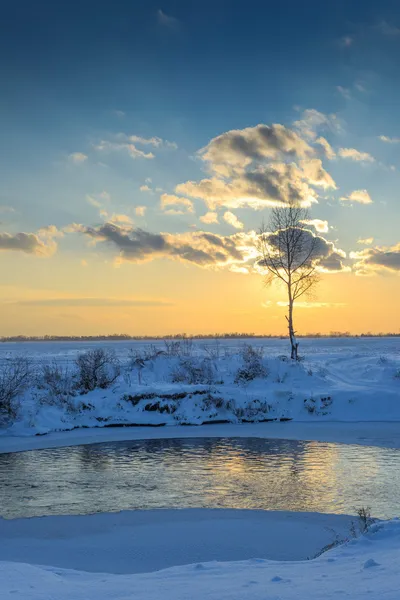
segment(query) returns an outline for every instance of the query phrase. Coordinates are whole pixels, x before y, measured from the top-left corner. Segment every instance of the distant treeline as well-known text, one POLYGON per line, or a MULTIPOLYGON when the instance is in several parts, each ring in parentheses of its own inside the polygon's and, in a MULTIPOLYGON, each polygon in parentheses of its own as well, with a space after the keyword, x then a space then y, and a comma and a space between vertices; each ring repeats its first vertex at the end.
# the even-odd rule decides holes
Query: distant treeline
MULTIPOLYGON (((287 336, 279 335, 233 332, 235 333, 217 333, 190 335, 184 334, 145 336, 137 336, 125 334, 98 335, 88 336, 59 336, 55 335, 33 336, 26 336, 22 335, 14 336, 6 336, 0 337, 0 342, 68 342, 72 341, 77 342, 114 341, 141 341, 164 340, 201 339, 231 339, 254 338, 279 339, 285 339, 287 336)), ((400 333, 374 333, 368 332, 360 334, 352 334, 349 332, 339 332, 333 331, 327 334, 318 333, 309 333, 296 336, 300 338, 352 338, 375 337, 399 337, 400 333)))

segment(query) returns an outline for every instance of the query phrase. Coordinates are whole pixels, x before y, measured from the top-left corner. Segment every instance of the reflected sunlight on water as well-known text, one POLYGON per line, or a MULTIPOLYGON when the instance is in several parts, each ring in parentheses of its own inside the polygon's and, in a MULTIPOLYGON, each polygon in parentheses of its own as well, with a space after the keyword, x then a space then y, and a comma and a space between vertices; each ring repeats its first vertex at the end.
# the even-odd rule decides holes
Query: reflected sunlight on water
POLYGON ((10 518, 55 514, 82 514, 129 509, 206 507, 211 508, 235 508, 353 513, 359 506, 370 506, 374 516, 387 518, 399 515, 400 481, 400 451, 392 449, 327 443, 247 438, 207 438, 203 439, 174 439, 119 442, 0 455, 0 512, 3 517, 10 518))

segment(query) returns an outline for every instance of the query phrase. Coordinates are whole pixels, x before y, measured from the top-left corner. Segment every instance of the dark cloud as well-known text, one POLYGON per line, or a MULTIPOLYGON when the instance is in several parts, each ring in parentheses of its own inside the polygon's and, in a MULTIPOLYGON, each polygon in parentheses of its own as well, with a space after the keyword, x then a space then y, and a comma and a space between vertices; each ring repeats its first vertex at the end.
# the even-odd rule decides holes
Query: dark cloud
POLYGON ((53 238, 63 235, 53 226, 44 228, 35 233, 25 233, 23 232, 12 234, 5 232, 0 232, 0 250, 7 251, 19 251, 28 254, 40 256, 50 256, 56 251, 57 245, 53 238))
POLYGON ((390 248, 370 248, 357 252, 352 253, 350 256, 358 261, 354 266, 354 269, 359 272, 364 272, 380 270, 387 270, 395 272, 400 272, 400 243, 390 248))
POLYGON ((119 258, 123 261, 140 262, 157 258, 167 258, 178 259, 204 267, 211 266, 220 266, 236 262, 244 262, 246 253, 241 246, 245 245, 247 238, 245 234, 235 234, 231 236, 219 236, 214 234, 198 231, 181 234, 172 234, 164 233, 154 234, 138 228, 130 228, 111 223, 106 223, 98 227, 85 227, 81 225, 74 225, 72 230, 81 232, 100 242, 112 244, 119 252, 119 258))
MULTIPOLYGON (((346 255, 342 250, 336 248, 333 243, 327 240, 321 236, 315 235, 307 229, 302 229, 292 228, 296 236, 299 236, 298 249, 296 259, 293 261, 292 266, 300 265, 306 260, 305 266, 314 266, 319 270, 327 272, 333 272, 347 270, 343 262, 346 255)), ((287 230, 281 230, 267 235, 267 241, 272 248, 279 249, 280 255, 284 257, 285 242, 287 238, 287 230)), ((265 266, 265 261, 260 261, 260 266, 265 266)))

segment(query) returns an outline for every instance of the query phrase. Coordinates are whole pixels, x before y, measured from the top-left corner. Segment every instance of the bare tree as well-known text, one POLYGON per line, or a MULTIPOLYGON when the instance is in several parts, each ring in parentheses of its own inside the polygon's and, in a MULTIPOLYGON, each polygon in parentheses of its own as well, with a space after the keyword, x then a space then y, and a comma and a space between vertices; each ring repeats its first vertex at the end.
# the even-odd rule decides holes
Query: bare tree
POLYGON ((318 280, 318 275, 315 270, 316 260, 319 256, 319 239, 306 227, 310 216, 307 210, 291 202, 288 206, 273 208, 271 214, 268 227, 262 226, 257 239, 257 248, 261 255, 258 264, 266 269, 267 273, 265 278, 266 284, 270 284, 274 280, 278 280, 286 286, 288 301, 288 312, 287 317, 289 334, 291 346, 291 358, 298 360, 298 343, 296 338, 293 320, 293 310, 295 301, 304 294, 309 293, 318 280))

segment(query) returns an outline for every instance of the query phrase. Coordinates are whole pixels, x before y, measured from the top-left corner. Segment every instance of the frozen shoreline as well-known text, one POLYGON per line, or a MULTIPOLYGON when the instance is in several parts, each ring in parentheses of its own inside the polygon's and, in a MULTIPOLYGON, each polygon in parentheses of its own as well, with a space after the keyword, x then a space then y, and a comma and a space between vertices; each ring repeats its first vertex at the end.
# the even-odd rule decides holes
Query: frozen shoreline
POLYGON ((56 516, 6 520, 0 518, 0 536, 2 540, 0 551, 0 560, 43 565, 92 572, 106 572, 118 574, 151 572, 175 566, 207 561, 235 561, 256 558, 287 561, 299 561, 311 558, 338 535, 343 539, 349 535, 352 517, 344 515, 280 511, 217 509, 155 509, 81 515, 56 516))
POLYGON ((156 439, 218 437, 251 437, 325 442, 396 448, 400 448, 400 423, 379 421, 371 422, 331 422, 310 423, 306 422, 278 422, 247 424, 221 424, 190 426, 136 427, 84 428, 68 431, 56 432, 38 436, 20 436, 0 435, 0 453, 17 452, 39 449, 63 447, 93 444, 105 442, 156 439))
MULTIPOLYGON (((223 598, 231 600, 261 600, 276 598, 283 600, 295 600, 306 598, 310 600, 332 600, 339 597, 360 600, 382 598, 386 600, 399 600, 399 552, 400 542, 399 521, 393 520, 383 524, 374 532, 333 549, 313 560, 291 561, 277 561, 260 558, 231 562, 197 562, 154 572, 128 574, 98 573, 63 569, 59 567, 41 566, 16 562, 0 562, 0 592, 3 598, 11 596, 17 600, 41 600, 52 598, 59 600, 86 600, 94 598, 98 600, 113 600, 127 598, 178 600, 219 600, 223 598)), ((271 527, 276 535, 278 529, 271 527)))

